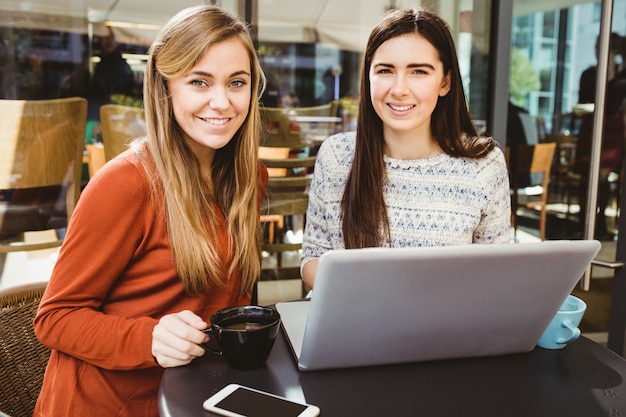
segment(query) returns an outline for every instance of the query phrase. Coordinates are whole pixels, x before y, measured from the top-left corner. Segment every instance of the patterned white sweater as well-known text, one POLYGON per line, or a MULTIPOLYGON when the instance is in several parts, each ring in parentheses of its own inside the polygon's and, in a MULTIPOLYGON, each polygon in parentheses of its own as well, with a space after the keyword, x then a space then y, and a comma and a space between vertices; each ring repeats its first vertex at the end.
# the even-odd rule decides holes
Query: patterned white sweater
MULTIPOLYGON (((510 194, 508 173, 503 152, 497 147, 484 159, 455 158, 444 153, 431 158, 415 160, 400 160, 384 157, 389 182, 384 186, 384 196, 387 206, 392 242, 384 241, 383 247, 407 247, 438 246, 477 243, 505 243, 510 241, 510 194)), ((318 258, 326 251, 344 248, 342 228, 341 201, 354 154, 355 134, 351 132, 334 135, 325 140, 318 153, 310 192, 301 259, 301 266, 312 259, 318 258)))

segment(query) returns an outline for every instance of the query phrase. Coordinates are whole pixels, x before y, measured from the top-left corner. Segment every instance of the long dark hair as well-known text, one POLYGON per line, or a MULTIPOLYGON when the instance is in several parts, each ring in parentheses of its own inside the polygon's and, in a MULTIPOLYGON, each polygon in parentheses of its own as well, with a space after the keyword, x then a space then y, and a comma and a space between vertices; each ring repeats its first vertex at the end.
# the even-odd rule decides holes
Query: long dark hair
POLYGON ((388 40, 402 35, 417 33, 434 46, 443 65, 444 74, 450 74, 450 90, 447 95, 440 97, 431 117, 431 130, 434 138, 445 153, 455 157, 484 158, 495 146, 495 140, 478 136, 468 111, 459 68, 454 41, 446 23, 437 15, 427 10, 397 9, 387 13, 370 34, 362 63, 359 107, 355 154, 344 192, 342 203, 344 244, 346 248, 380 247, 383 234, 391 242, 388 217, 383 192, 383 185, 386 180, 386 172, 384 162, 384 145, 383 124, 376 112, 371 101, 369 72, 374 54, 381 45, 388 40))

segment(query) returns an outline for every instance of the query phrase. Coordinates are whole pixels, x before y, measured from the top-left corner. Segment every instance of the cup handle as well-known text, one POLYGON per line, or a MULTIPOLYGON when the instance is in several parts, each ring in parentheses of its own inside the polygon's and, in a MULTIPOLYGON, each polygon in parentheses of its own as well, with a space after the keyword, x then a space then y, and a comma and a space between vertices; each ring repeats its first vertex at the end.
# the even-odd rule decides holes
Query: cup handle
POLYGON ((561 327, 569 329, 571 333, 572 334, 568 337, 557 338, 556 343, 560 344, 564 344, 569 343, 575 340, 579 337, 581 333, 579 328, 573 325, 570 320, 565 320, 561 323, 561 327))
MULTIPOLYGON (((220 350, 216 350, 210 346, 209 347, 208 343, 204 343, 200 344, 200 346, 209 352, 218 355, 222 355, 222 353, 220 350)), ((205 328, 207 329, 202 330, 202 332, 209 335, 213 335, 213 332, 211 327, 205 328)))

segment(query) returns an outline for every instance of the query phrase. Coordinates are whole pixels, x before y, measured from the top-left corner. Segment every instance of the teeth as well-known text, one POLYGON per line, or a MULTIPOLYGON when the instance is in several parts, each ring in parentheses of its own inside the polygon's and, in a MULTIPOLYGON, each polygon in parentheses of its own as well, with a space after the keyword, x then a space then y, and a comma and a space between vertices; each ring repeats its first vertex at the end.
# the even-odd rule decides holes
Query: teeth
POLYGON ((229 119, 219 118, 202 118, 202 120, 215 125, 223 125, 227 123, 229 119))
POLYGON ((405 111, 409 110, 414 107, 411 105, 402 106, 398 106, 391 104, 388 105, 394 110, 399 111, 405 111))

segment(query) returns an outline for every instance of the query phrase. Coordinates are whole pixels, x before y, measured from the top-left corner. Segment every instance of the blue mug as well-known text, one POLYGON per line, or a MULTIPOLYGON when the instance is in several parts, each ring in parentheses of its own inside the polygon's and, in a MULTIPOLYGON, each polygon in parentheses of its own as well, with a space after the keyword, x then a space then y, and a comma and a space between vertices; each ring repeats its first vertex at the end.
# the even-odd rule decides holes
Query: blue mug
POLYGON ((537 345, 543 348, 550 349, 560 349, 564 347, 569 343, 577 339, 581 333, 578 327, 586 310, 586 303, 582 300, 572 295, 569 295, 540 338, 537 345))

